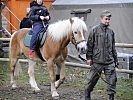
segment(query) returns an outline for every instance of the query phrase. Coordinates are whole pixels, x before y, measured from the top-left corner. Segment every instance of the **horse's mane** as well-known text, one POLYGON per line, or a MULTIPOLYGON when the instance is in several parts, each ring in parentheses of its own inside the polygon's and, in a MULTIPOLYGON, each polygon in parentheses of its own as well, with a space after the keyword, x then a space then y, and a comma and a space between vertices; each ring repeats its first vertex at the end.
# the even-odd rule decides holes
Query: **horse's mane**
POLYGON ((78 31, 76 30, 83 31, 87 31, 87 28, 85 23, 83 22, 85 21, 83 21, 77 17, 72 17, 74 18, 70 18, 74 21, 71 25, 70 19, 65 20, 61 20, 52 24, 49 25, 48 29, 48 33, 52 38, 54 40, 60 40, 64 38, 64 37, 69 35, 69 34, 73 32, 71 31, 78 31))

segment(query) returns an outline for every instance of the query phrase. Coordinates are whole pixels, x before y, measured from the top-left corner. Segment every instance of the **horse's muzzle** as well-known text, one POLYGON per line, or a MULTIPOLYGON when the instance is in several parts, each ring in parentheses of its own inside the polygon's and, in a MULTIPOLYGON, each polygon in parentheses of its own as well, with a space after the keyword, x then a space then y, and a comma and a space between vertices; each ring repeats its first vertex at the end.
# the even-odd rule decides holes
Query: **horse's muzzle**
POLYGON ((75 45, 76 47, 76 48, 80 54, 85 54, 87 49, 87 44, 86 46, 87 42, 84 40, 79 42, 75 45))

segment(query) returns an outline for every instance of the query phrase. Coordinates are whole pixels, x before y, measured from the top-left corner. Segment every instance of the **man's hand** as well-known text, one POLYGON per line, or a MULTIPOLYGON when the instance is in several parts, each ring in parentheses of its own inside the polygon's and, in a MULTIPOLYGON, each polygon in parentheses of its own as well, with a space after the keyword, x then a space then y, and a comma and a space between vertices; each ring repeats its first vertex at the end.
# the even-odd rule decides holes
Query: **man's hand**
POLYGON ((92 60, 90 59, 85 62, 89 65, 92 65, 92 60))

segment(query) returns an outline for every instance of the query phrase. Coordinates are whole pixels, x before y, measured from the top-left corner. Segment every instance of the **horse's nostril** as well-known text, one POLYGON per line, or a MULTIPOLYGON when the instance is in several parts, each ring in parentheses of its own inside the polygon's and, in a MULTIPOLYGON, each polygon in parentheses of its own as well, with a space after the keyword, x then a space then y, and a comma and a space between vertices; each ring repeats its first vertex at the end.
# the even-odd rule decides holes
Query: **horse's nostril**
POLYGON ((81 51, 84 51, 84 48, 81 48, 81 51))
POLYGON ((81 48, 81 51, 84 52, 85 50, 85 48, 81 48))
POLYGON ((81 54, 85 54, 86 52, 86 48, 82 47, 84 48, 81 48, 81 54))

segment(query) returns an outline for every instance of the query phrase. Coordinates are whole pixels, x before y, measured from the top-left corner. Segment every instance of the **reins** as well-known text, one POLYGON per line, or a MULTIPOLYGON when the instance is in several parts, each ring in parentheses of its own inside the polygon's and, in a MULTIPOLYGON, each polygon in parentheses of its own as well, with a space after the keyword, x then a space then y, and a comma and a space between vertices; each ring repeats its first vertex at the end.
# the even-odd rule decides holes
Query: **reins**
POLYGON ((74 33, 72 31, 72 37, 73 43, 75 46, 77 50, 77 45, 82 42, 86 41, 87 40, 76 41, 75 36, 74 38, 74 33))

